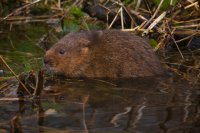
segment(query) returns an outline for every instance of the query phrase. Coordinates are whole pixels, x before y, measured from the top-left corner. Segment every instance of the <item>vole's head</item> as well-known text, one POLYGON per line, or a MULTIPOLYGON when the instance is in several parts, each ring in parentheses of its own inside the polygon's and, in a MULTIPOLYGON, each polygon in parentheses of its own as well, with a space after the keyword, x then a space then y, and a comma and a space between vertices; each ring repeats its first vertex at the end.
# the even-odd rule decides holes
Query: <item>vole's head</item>
POLYGON ((53 71, 53 72, 63 74, 70 77, 75 77, 84 76, 84 71, 87 67, 90 59, 90 55, 91 51, 95 44, 95 43, 101 35, 103 31, 98 31, 94 32, 87 32, 71 33, 67 35, 64 37, 59 41, 51 48, 47 51, 44 57, 44 63, 48 70, 53 71))

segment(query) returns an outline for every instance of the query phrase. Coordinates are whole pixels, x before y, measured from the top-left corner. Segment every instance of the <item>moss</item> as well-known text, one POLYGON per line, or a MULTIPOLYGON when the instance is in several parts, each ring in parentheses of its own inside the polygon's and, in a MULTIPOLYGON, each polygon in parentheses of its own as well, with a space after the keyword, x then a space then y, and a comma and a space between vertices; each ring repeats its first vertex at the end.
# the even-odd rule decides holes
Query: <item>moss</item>
MULTIPOLYGON (((28 24, 23 26, 16 26, 11 30, 13 31, 9 32, 1 37, 0 40, 1 45, 0 46, 0 53, 4 58, 10 66, 16 73, 25 72, 32 70, 32 69, 37 70, 42 67, 42 58, 44 54, 44 50, 37 45, 37 44, 39 40, 47 31, 47 27, 41 25, 37 25, 37 29, 36 27, 35 29, 35 25, 28 24)), ((7 75, 11 75, 10 74, 9 70, 5 70, 7 75)))

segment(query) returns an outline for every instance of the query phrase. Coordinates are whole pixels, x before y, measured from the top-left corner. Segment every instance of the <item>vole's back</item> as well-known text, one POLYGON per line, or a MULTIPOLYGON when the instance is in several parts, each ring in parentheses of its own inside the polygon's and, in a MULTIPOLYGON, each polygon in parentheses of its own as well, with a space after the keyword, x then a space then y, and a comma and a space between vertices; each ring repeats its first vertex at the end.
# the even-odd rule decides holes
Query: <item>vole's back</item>
POLYGON ((105 70, 104 73, 109 73, 108 68, 112 68, 115 72, 114 72, 117 77, 135 77, 148 76, 157 75, 163 73, 163 70, 159 60, 158 59, 152 49, 144 39, 133 34, 116 30, 108 30, 103 33, 100 43, 96 50, 95 51, 95 59, 97 63, 99 61, 98 60, 103 58, 104 63, 103 62, 99 62, 99 64, 103 64, 106 66, 102 67, 104 66, 100 67, 105 70))
POLYGON ((54 60, 57 65, 53 67, 58 71, 68 76, 75 77, 83 76, 90 77, 109 77, 113 78, 124 77, 128 78, 131 77, 140 77, 158 75, 163 73, 162 67, 158 59, 150 47, 145 40, 133 34, 116 30, 107 30, 103 31, 83 32, 77 33, 73 33, 66 36, 62 39, 53 47, 47 53, 45 58, 50 58, 54 60), (62 57, 57 56, 57 51, 64 48, 69 53, 62 57), (79 49, 80 52, 75 51, 79 49))

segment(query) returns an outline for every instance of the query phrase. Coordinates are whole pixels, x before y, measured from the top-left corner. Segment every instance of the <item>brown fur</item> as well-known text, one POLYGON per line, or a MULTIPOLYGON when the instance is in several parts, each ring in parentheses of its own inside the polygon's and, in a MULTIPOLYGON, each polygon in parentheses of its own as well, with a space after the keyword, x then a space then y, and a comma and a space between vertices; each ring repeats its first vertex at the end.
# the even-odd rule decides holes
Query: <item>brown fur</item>
POLYGON ((107 30, 103 31, 96 31, 84 32, 70 33, 64 37, 49 50, 46 53, 44 61, 46 66, 51 70, 57 73, 61 73, 69 77, 92 77, 100 78, 104 77, 115 78, 123 77, 121 78, 140 77, 158 75, 163 74, 162 66, 152 50, 145 40, 131 33, 121 31, 117 30, 107 30))

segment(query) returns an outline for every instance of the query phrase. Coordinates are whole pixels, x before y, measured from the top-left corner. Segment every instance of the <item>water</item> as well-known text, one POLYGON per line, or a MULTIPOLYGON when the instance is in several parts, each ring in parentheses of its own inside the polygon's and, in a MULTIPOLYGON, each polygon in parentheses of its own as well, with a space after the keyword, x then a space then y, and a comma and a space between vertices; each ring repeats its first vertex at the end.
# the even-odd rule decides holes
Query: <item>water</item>
MULTIPOLYGON (((0 131, 8 132, 12 131, 33 133, 38 132, 75 133, 85 132, 94 133, 192 133, 199 133, 200 130, 199 125, 200 120, 199 115, 199 93, 200 95, 199 85, 193 85, 181 79, 170 77, 165 78, 161 77, 150 77, 146 78, 137 78, 133 80, 109 81, 91 79, 83 80, 72 80, 67 79, 63 80, 55 79, 52 81, 46 81, 44 90, 40 100, 33 100, 27 99, 23 101, 13 100, 15 99, 5 100, 6 99, 0 100, 0 109, 1 113, 0 122, 0 131)), ((15 96, 9 96, 13 98, 15 96)))

